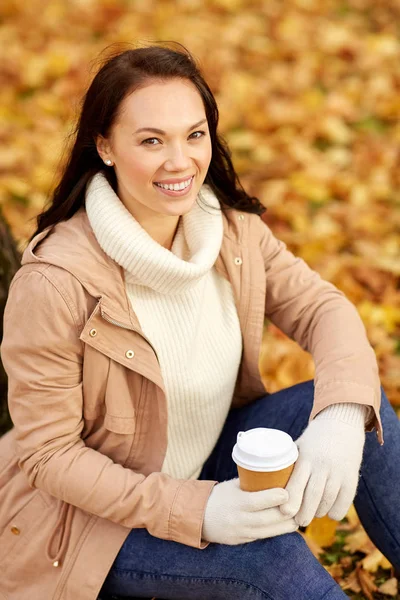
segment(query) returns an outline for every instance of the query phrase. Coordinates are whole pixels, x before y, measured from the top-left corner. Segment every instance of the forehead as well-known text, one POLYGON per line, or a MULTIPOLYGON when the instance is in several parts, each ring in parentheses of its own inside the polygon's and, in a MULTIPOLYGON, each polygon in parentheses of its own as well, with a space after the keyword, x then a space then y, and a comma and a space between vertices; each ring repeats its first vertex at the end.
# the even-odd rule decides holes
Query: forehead
POLYGON ((122 104, 118 120, 120 124, 128 124, 137 127, 147 126, 152 127, 159 127, 165 129, 170 125, 180 123, 184 126, 189 126, 205 117, 205 111, 202 98, 196 87, 189 81, 176 79, 168 81, 155 81, 135 91, 125 98, 122 104))

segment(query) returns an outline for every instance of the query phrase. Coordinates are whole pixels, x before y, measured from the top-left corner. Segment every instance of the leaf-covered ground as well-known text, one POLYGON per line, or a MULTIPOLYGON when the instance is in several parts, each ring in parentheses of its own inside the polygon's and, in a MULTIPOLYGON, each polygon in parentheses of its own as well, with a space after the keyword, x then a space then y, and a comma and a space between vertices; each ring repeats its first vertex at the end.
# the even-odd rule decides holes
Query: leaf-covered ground
MULTIPOLYGON (((112 43, 123 48, 171 39, 183 43, 197 58, 218 100, 221 130, 233 151, 234 163, 248 192, 257 195, 268 208, 265 219, 279 237, 323 277, 342 289, 357 308, 378 358, 382 383, 394 407, 400 410, 400 36, 400 6, 397 0, 64 0, 1 0, 0 13, 0 205, 22 249, 33 229, 33 220, 58 177, 65 141, 72 131, 82 95, 97 66, 99 54, 112 43)), ((313 521, 305 533, 309 546, 350 597, 357 598, 400 598, 393 570, 367 537, 353 509, 339 526, 327 519, 313 521)), ((314 377, 313 359, 267 321, 260 364, 269 392, 314 377)))

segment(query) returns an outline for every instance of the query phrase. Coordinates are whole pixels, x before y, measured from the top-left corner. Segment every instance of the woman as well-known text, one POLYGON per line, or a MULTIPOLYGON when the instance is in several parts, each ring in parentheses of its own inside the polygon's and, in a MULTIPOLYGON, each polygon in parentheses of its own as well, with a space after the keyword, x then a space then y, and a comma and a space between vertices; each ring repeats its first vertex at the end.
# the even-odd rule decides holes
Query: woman
POLYGON ((317 515, 343 519, 353 499, 368 534, 394 565, 399 568, 400 516, 395 509, 400 477, 400 426, 379 383, 377 364, 357 311, 342 293, 288 251, 261 220, 262 206, 241 188, 227 150, 217 132, 218 112, 214 97, 187 50, 154 46, 122 52, 104 63, 86 93, 71 155, 49 208, 39 216, 37 228, 11 286, 5 316, 2 357, 9 379, 9 404, 14 427, 0 442, 1 470, 0 505, 0 599, 35 598, 89 600, 122 597, 204 598, 344 599, 340 588, 311 554, 296 530, 317 515), (277 427, 296 438, 300 456, 287 488, 250 493, 240 490, 231 453, 238 431, 258 426, 277 427), (264 315, 314 355, 316 379, 268 396, 257 369, 264 315))

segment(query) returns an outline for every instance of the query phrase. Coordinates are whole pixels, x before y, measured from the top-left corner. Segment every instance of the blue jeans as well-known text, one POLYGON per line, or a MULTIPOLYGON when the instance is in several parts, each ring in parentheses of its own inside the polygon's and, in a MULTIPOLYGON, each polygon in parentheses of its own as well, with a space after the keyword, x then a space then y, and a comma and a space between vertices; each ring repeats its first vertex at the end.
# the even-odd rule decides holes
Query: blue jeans
MULTIPOLYGON (((120 550, 104 584, 101 594, 102 598, 122 598, 131 596, 183 600, 199 599, 282 600, 342 600, 347 597, 338 585, 310 552, 302 537, 297 532, 233 546, 213 543, 202 550, 151 536, 145 529, 132 529, 120 550)), ((367 432, 360 480, 354 504, 362 523, 371 539, 396 568, 400 570, 400 422, 382 389, 381 417, 384 431, 385 444, 380 447, 375 432, 367 432)), ((314 386, 311 380, 260 398, 250 405, 230 411, 218 442, 203 467, 199 479, 222 481, 237 477, 236 466, 230 457, 239 431, 261 426, 277 428, 287 432, 296 440, 307 426, 313 400, 314 386)))

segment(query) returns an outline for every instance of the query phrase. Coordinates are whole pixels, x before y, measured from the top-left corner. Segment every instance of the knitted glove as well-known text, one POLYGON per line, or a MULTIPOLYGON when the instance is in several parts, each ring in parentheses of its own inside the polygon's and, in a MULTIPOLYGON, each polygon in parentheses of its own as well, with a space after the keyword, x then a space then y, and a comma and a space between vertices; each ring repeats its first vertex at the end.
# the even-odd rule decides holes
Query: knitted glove
POLYGON ((254 492, 248 492, 240 489, 238 477, 215 485, 209 497, 204 516, 202 532, 202 539, 206 541, 232 545, 250 542, 295 531, 298 527, 293 518, 283 515, 277 507, 288 499, 288 494, 284 489, 278 488, 254 492))
POLYGON ((353 403, 342 403, 325 408, 308 426, 296 442, 299 450, 299 457, 286 489, 289 493, 289 500, 279 508, 284 515, 295 517, 296 522, 302 526, 308 525, 314 517, 321 517, 327 514, 333 519, 340 520, 347 514, 356 493, 365 439, 365 420, 368 413, 367 407, 353 403))

